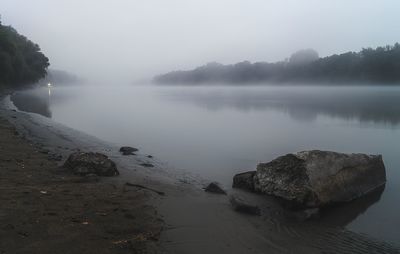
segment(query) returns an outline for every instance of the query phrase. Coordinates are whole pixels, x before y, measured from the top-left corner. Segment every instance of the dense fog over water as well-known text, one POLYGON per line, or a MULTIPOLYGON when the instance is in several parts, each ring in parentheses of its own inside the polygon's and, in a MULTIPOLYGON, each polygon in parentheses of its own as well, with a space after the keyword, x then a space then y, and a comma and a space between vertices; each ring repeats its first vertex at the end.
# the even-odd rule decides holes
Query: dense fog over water
POLYGON ((236 87, 228 86, 201 86, 197 87, 161 86, 129 86, 107 87, 88 84, 84 86, 41 88, 16 93, 10 98, 20 110, 34 112, 117 145, 131 145, 139 148, 142 153, 150 154, 170 168, 177 168, 200 176, 204 179, 220 182, 226 188, 230 188, 234 174, 255 169, 258 162, 266 162, 283 154, 312 149, 332 150, 343 152, 358 152, 370 154, 382 154, 386 166, 388 182, 383 192, 379 192, 372 200, 361 200, 347 207, 345 212, 338 210, 338 214, 346 214, 337 223, 350 229, 395 243, 399 242, 398 227, 400 207, 397 203, 399 188, 398 182, 400 178, 398 151, 398 139, 400 132, 400 89, 396 87, 367 87, 263 86, 236 87))
POLYGON ((398 13, 400 2, 395 0, 373 1, 374 0, 334 1, 307 0, 303 1, 292 0, 286 1, 270 0, 266 1, 224 0, 219 1, 203 0, 140 1, 112 0, 60 0, 56 1, 46 0, 25 1, 21 0, 0 0, 1 13, 3 24, 11 24, 21 33, 40 45, 44 53, 50 58, 51 68, 65 70, 92 80, 110 82, 109 85, 117 85, 120 80, 132 82, 150 78, 157 74, 179 69, 188 69, 213 61, 227 64, 245 60, 274 62, 285 59, 298 49, 313 48, 322 56, 351 51, 357 51, 364 47, 373 47, 394 44, 398 39, 400 32, 398 13))

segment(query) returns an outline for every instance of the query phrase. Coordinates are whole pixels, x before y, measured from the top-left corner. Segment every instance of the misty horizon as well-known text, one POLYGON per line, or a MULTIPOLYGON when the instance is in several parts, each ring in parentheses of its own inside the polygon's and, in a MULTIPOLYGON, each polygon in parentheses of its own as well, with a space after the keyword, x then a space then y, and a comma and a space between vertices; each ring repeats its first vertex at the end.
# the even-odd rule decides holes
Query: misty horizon
POLYGON ((146 1, 146 3, 122 1, 56 1, 42 0, 29 3, 20 1, 0 0, 3 9, 1 15, 2 23, 13 27, 39 45, 45 55, 49 57, 52 69, 60 69, 88 79, 118 82, 133 82, 139 80, 149 80, 155 75, 175 70, 187 70, 211 62, 230 64, 247 60, 251 62, 274 62, 283 60, 299 49, 314 48, 321 57, 352 51, 358 51, 363 48, 389 45, 398 41, 397 35, 400 31, 397 13, 400 3, 393 1, 376 2, 372 1, 336 1, 331 3, 315 1, 298 2, 260 1, 253 3, 242 1, 221 1, 217 3, 206 1, 172 1, 166 2, 146 1))

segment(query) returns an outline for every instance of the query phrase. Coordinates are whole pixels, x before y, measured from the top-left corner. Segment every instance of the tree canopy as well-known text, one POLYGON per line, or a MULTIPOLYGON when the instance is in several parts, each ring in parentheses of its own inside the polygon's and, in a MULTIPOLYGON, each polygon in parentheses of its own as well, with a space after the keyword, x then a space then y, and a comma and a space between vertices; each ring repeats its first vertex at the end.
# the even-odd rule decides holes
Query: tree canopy
POLYGON ((363 49, 359 52, 349 52, 342 54, 319 58, 318 53, 311 49, 299 51, 295 53, 287 60, 274 63, 261 62, 253 63, 246 61, 231 65, 224 65, 216 63, 208 64, 189 71, 177 71, 157 76, 153 79, 159 83, 185 83, 189 84, 198 83, 237 83, 278 82, 351 82, 392 83, 400 83, 400 44, 398 43, 392 46, 380 47, 375 49, 369 48, 363 49))
POLYGON ((3 26, 0 20, 0 85, 7 86, 16 87, 36 82, 45 76, 49 62, 48 58, 42 53, 39 46, 26 38, 25 36, 19 34, 15 29, 10 26, 3 26))

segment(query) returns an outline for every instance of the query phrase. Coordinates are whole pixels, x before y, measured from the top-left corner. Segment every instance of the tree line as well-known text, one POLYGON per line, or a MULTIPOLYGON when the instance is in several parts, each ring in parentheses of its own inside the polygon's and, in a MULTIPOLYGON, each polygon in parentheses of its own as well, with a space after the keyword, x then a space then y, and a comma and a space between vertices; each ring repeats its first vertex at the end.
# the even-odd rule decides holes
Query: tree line
POLYGON ((36 82, 46 76, 47 68, 49 65, 49 60, 41 51, 39 46, 28 39, 24 36, 19 34, 15 29, 10 26, 3 25, 0 19, 0 86, 17 87, 36 82))
POLYGON ((343 83, 347 82, 368 83, 377 83, 384 84, 400 82, 400 44, 397 43, 392 46, 379 47, 375 48, 365 48, 358 52, 349 52, 320 58, 317 52, 311 49, 299 51, 293 54, 290 58, 283 61, 273 63, 261 62, 251 63, 247 61, 242 62, 231 65, 225 65, 217 63, 210 63, 192 70, 186 71, 176 71, 154 77, 154 81, 158 83, 180 83, 184 84, 205 83, 238 83, 283 82, 328 82, 343 83))

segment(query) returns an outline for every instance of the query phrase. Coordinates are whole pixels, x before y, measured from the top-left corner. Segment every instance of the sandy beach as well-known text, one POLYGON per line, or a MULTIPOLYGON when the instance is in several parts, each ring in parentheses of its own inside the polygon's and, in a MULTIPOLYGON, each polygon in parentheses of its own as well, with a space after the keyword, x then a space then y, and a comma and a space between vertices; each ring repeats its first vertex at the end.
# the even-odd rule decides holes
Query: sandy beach
POLYGON ((152 206, 148 205, 150 194, 108 179, 92 178, 86 178, 72 175, 59 167, 59 163, 50 158, 48 151, 22 138, 14 127, 4 118, 0 116, 0 198, 2 205, 0 211, 0 253, 152 253, 152 247, 159 238, 163 223, 152 206))

